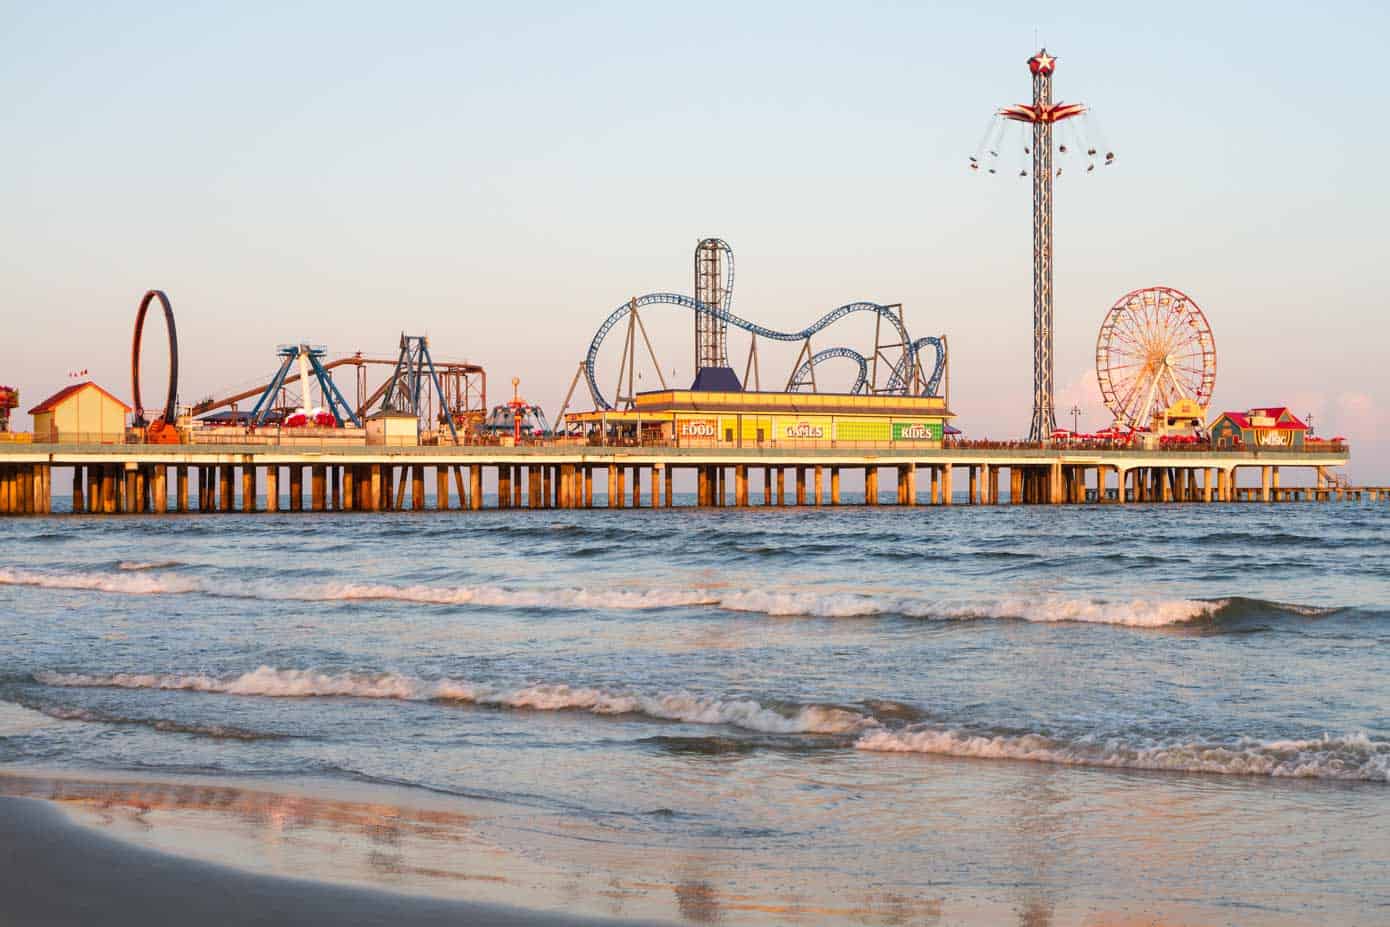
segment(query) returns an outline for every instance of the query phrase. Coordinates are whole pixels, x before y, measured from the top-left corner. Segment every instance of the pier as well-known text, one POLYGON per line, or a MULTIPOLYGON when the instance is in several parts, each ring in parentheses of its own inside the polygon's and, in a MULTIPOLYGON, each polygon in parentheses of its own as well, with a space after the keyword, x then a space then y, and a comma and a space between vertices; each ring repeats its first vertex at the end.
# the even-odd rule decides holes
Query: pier
POLYGON ((1257 451, 943 447, 934 449, 609 447, 585 445, 389 447, 356 446, 176 445, 68 445, 0 444, 0 515, 46 514, 53 511, 55 470, 71 474, 71 511, 84 514, 280 512, 369 512, 434 509, 554 509, 594 508, 597 488, 602 508, 669 507, 675 505, 674 480, 679 470, 695 476, 697 507, 838 506, 846 503, 840 487, 845 473, 863 475, 864 504, 931 505, 973 504, 1034 504, 1390 502, 1390 486, 1347 486, 1332 479, 1329 468, 1347 464, 1348 451, 1271 449, 1257 451), (1299 470, 1313 475, 1312 485, 1281 485, 1281 476, 1299 470), (1239 485, 1244 470, 1259 485, 1239 485), (484 495, 484 480, 497 491, 484 495))

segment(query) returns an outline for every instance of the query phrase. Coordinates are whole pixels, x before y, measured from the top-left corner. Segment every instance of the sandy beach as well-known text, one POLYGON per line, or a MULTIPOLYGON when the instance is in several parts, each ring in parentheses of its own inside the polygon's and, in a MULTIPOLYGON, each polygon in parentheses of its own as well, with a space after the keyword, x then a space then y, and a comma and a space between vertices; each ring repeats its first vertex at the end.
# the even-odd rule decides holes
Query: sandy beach
POLYGON ((494 905, 403 895, 306 880, 259 875, 137 847, 74 823, 53 804, 35 799, 0 797, 0 922, 19 925, 141 925, 171 923, 238 925, 397 925, 408 926, 479 924, 536 927, 564 924, 612 924, 620 922, 539 913, 494 905))

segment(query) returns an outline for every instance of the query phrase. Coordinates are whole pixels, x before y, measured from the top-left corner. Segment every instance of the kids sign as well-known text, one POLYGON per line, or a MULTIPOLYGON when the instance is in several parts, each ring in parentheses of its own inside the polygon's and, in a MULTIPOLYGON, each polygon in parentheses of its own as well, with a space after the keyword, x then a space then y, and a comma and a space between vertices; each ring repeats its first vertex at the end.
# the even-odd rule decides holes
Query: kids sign
POLYGON ((895 422, 892 426, 892 440, 897 441, 941 441, 943 436, 943 425, 938 422, 895 422))

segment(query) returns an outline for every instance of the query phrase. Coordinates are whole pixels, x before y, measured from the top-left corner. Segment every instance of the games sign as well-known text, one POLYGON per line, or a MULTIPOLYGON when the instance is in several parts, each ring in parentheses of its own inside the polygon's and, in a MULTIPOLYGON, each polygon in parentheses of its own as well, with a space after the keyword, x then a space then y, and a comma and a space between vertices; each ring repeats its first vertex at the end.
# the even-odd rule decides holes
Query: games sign
POLYGON ((804 421, 782 422, 782 438, 790 440, 818 440, 827 438, 827 430, 825 425, 817 422, 804 421))

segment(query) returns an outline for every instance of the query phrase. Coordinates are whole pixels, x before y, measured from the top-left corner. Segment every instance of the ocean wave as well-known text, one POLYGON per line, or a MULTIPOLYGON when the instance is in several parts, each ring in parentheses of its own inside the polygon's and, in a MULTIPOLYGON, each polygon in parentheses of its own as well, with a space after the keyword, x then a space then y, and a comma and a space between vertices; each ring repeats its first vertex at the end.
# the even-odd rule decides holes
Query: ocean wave
POLYGON ((169 719, 132 717, 113 714, 92 709, 54 706, 35 706, 35 710, 48 717, 58 720, 124 726, 141 726, 163 733, 178 733, 224 740, 256 741, 284 739, 285 735, 251 730, 240 726, 176 721, 169 719))
POLYGON ((932 754, 959 757, 1030 761, 1068 765, 1233 775, 1358 780, 1390 782, 1390 741, 1373 739, 1362 733, 1303 740, 1259 740, 1242 737, 1224 741, 1152 742, 1130 743, 1118 738, 1088 738, 1066 741, 1035 734, 994 736, 970 734, 954 730, 910 728, 896 731, 877 729, 866 732, 854 743, 857 749, 868 751, 932 754))
POLYGON ((468 604, 486 606, 579 609, 585 608, 636 610, 718 603, 718 597, 707 591, 683 589, 658 589, 642 590, 563 588, 559 589, 514 589, 490 586, 443 587, 421 586, 400 587, 391 585, 345 583, 287 592, 286 597, 316 601, 371 600, 391 600, 444 605, 468 604))
POLYGON ((171 569, 183 566, 182 562, 170 560, 160 561, 121 561, 117 563, 117 570, 134 572, 161 569, 171 569))
POLYGON ((102 573, 47 573, 0 567, 0 585, 31 586, 52 589, 85 590, 137 595, 182 594, 204 591, 203 585, 192 578, 162 576, 138 572, 102 573))
POLYGON ((1205 621, 1219 622, 1254 617, 1322 617, 1343 609, 1288 604, 1236 596, 1222 599, 1142 598, 1112 600, 1056 595, 1013 595, 975 604, 845 591, 732 589, 681 587, 634 589, 607 587, 518 588, 494 585, 445 586, 347 582, 311 584, 227 583, 157 572, 163 564, 130 563, 117 572, 59 573, 0 567, 0 584, 138 595, 193 594, 223 597, 320 602, 395 601, 431 605, 573 610, 646 610, 700 606, 783 617, 848 618, 893 615, 927 620, 960 621, 979 619, 1014 620, 1042 623, 1086 623, 1151 628, 1205 621))
POLYGON ((718 699, 681 692, 652 694, 614 691, 563 684, 539 684, 509 689, 451 679, 427 680, 400 674, 324 673, 264 666, 236 677, 220 677, 203 674, 127 674, 94 675, 45 672, 34 674, 35 681, 47 686, 177 690, 234 695, 289 698, 340 697, 459 702, 485 706, 540 711, 582 711, 597 715, 639 715, 654 719, 705 725, 725 725, 766 733, 849 734, 878 725, 872 717, 839 707, 826 705, 801 705, 790 711, 777 710, 750 699, 718 699))

